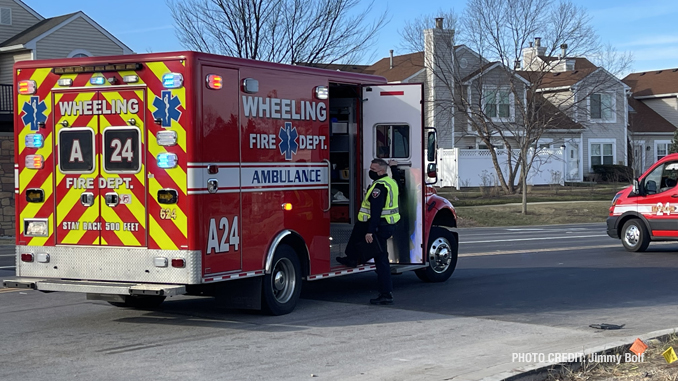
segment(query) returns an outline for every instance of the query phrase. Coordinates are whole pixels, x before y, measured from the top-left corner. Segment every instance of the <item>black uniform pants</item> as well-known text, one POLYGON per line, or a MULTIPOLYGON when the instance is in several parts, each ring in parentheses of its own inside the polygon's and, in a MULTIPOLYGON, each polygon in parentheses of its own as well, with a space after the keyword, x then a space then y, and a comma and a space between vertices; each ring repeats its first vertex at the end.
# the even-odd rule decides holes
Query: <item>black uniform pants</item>
POLYGON ((395 229, 395 225, 386 223, 386 220, 381 220, 377 230, 377 233, 373 235, 374 240, 373 243, 368 245, 365 240, 365 236, 368 230, 368 222, 364 222, 358 221, 354 226, 345 252, 348 258, 352 260, 356 260, 359 264, 367 262, 370 259, 374 258, 380 293, 388 293, 392 292, 392 285, 390 265, 387 249, 387 240, 392 236, 395 229))

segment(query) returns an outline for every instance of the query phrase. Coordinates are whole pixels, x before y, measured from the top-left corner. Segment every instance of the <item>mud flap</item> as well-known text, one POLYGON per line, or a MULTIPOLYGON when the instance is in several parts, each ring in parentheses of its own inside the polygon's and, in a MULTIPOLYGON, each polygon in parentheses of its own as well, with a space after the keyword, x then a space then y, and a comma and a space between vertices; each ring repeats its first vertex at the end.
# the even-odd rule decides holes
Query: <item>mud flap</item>
POLYGON ((262 286, 264 277, 253 277, 239 280, 224 282, 220 284, 215 288, 214 293, 215 298, 220 305, 224 307, 240 309, 250 309, 261 310, 262 286))

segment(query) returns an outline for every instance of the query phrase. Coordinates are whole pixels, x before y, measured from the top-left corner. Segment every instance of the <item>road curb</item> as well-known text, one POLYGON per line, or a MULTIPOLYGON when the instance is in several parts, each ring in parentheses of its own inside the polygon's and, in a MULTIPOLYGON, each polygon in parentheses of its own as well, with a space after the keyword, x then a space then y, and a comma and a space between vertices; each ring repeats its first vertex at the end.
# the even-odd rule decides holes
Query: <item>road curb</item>
MULTIPOLYGON (((481 381, 543 381, 551 373, 575 366, 578 366, 579 362, 568 363, 556 362, 550 363, 539 363, 517 368, 508 372, 499 373, 482 379, 481 381)), ((588 356, 594 354, 603 354, 623 350, 631 346, 637 337, 646 342, 653 340, 661 340, 670 336, 678 332, 678 327, 674 328, 654 331, 638 336, 630 336, 618 339, 603 345, 592 347, 582 351, 572 352, 584 356, 588 356)))

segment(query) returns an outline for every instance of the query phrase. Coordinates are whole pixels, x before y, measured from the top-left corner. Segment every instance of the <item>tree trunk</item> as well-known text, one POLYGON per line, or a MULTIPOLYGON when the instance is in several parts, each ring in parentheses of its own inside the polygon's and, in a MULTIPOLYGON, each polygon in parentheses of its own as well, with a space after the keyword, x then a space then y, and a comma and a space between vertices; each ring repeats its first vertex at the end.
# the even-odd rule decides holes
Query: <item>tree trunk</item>
POLYGON ((523 159, 523 162, 521 166, 521 173, 522 181, 521 179, 522 187, 522 206, 521 213, 524 215, 528 214, 527 213, 527 167, 525 161, 527 160, 523 159))

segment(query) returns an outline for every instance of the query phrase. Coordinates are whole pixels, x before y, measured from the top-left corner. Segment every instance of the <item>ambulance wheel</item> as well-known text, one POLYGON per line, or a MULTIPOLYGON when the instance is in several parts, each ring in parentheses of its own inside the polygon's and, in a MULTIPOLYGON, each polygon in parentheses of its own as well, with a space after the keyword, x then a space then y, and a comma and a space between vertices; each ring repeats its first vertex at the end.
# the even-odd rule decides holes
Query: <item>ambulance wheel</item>
POLYGON ((284 244, 280 244, 277 248, 273 257, 271 273, 264 276, 262 294, 262 308, 264 312, 273 315, 280 315, 287 314, 293 311, 300 296, 302 282, 300 262, 293 248, 284 244))
POLYGON ((430 234, 427 253, 429 265, 425 268, 414 270, 417 277, 425 282, 444 282, 451 276, 456 267, 458 256, 458 243, 455 235, 447 229, 439 227, 432 227, 430 234))
POLYGON ((108 302, 112 305, 118 307, 129 307, 143 309, 151 309, 159 307, 164 301, 166 297, 164 296, 124 296, 124 302, 108 302))
POLYGON ((621 234, 621 238, 623 245, 627 251, 636 252, 642 252, 646 250, 650 242, 648 231, 643 222, 639 219, 634 218, 626 222, 623 226, 621 234))

